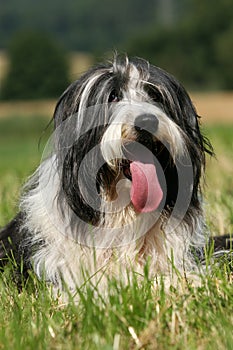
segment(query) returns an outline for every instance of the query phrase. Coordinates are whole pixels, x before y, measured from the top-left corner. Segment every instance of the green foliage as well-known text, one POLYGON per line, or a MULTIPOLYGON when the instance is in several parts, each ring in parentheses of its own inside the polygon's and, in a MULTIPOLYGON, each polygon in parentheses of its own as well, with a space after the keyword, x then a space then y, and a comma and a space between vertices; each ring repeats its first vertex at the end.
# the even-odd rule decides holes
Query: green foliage
POLYGON ((16 0, 1 1, 0 22, 0 45, 6 46, 14 32, 20 28, 26 30, 30 28, 40 31, 45 31, 61 41, 68 50, 95 52, 102 54, 104 51, 118 47, 121 42, 128 36, 148 25, 149 22, 154 21, 158 0, 151 1, 135 0, 118 0, 117 4, 114 0, 81 0, 77 1, 69 0, 42 0, 38 1, 24 0, 20 2, 16 0))
POLYGON ((37 33, 27 32, 23 33, 17 34, 13 40, 9 48, 9 53, 10 67, 9 72, 3 83, 1 94, 3 99, 31 99, 57 97, 60 95, 68 84, 68 66, 64 52, 51 40, 45 35, 37 33))
MULTIPOLYGON (((14 33, 20 30, 35 30, 49 33, 60 42, 69 50, 89 52, 100 58, 106 52, 111 52, 116 49, 134 55, 143 57, 171 72, 190 88, 195 89, 233 89, 233 39, 233 0, 223 0, 215 3, 211 0, 155 0, 151 1, 137 0, 120 0, 116 3, 112 0, 81 0, 77 1, 69 0, 42 0, 38 2, 29 0, 10 0, 1 2, 0 21, 0 42, 1 48, 5 48, 9 43, 14 33)), ((28 56, 25 62, 29 62, 28 56)))
POLYGON ((132 38, 128 44, 128 51, 132 54, 146 57, 156 65, 160 66, 174 74, 189 87, 199 89, 233 89, 233 63, 232 59, 233 51, 232 37, 233 33, 233 2, 230 0, 225 0, 215 4, 210 0, 205 1, 199 0, 190 1, 185 13, 178 21, 167 27, 162 27, 158 28, 152 27, 149 31, 140 33, 138 37, 132 38))

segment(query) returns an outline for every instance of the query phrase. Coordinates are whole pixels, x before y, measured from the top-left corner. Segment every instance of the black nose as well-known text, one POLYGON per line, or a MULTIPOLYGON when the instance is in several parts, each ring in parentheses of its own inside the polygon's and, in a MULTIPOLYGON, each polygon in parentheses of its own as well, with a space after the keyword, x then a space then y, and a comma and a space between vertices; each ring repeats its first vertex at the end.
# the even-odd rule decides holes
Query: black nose
POLYGON ((154 133, 157 131, 158 125, 158 120, 156 116, 148 113, 149 114, 143 114, 136 117, 134 124, 136 130, 139 131, 145 130, 153 134, 154 133))

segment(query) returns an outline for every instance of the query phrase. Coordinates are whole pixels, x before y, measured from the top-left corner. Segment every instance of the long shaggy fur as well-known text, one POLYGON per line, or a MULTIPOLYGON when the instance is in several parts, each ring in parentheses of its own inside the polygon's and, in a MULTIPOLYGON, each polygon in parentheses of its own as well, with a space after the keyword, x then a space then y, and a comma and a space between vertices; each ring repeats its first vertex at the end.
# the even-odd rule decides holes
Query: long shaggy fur
POLYGON ((112 275, 123 279, 129 269, 143 274, 144 267, 149 261, 151 277, 159 273, 170 274, 171 260, 178 270, 188 272, 196 268, 194 253, 201 249, 206 243, 206 231, 203 217, 201 193, 201 180, 205 165, 205 152, 212 154, 212 148, 208 140, 200 133, 199 120, 196 111, 186 91, 177 80, 166 72, 141 59, 130 60, 126 57, 116 56, 112 63, 102 64, 91 69, 78 80, 68 87, 59 100, 54 113, 54 131, 42 162, 33 176, 29 179, 20 202, 20 213, 1 233, 2 246, 1 255, 2 259, 12 248, 17 259, 23 258, 25 266, 32 268, 40 279, 43 275, 47 281, 61 289, 64 282, 73 292, 90 278, 95 282, 112 275), (138 158, 153 159, 147 162, 156 168, 158 179, 163 195, 159 206, 153 210, 137 210, 132 202, 132 164, 138 158), (13 247, 9 245, 9 235, 13 243, 13 247))

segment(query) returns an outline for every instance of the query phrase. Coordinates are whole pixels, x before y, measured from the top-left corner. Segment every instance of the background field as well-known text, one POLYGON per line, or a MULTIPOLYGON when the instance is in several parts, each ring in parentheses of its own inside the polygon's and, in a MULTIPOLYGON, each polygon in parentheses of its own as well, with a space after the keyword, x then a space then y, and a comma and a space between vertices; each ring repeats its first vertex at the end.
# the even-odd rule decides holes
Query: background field
MULTIPOLYGON (((110 299, 106 298, 89 288, 86 294, 81 293, 79 305, 75 305, 72 300, 66 305, 58 299, 52 297, 43 282, 39 283, 33 276, 25 284, 19 293, 13 281, 11 267, 2 273, 0 280, 0 349, 139 349, 232 349, 233 340, 232 331, 232 313, 233 299, 231 274, 227 264, 223 263, 207 273, 197 286, 193 286, 190 282, 179 279, 179 287, 175 286, 165 292, 163 282, 155 291, 146 269, 143 282, 138 283, 137 277, 126 286, 120 286, 114 281, 109 281, 110 299)), ((4 225, 17 212, 17 203, 21 185, 39 163, 48 132, 44 132, 49 119, 48 117, 27 113, 27 117, 12 115, 0 118, 0 226, 4 225)), ((225 124, 203 123, 203 133, 210 138, 214 146, 217 159, 207 160, 207 174, 205 194, 206 209, 208 224, 214 235, 233 231, 233 162, 233 122, 225 124)), ((224 114, 219 114, 219 120, 224 119, 224 114)))

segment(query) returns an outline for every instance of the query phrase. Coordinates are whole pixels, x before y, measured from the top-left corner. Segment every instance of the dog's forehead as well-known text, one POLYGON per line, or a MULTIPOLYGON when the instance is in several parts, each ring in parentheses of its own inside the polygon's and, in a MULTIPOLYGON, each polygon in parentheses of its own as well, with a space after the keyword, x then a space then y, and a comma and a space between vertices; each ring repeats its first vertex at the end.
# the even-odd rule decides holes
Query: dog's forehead
POLYGON ((129 87, 133 89, 137 88, 139 84, 141 81, 141 77, 140 73, 138 69, 134 64, 130 64, 129 73, 129 87))
POLYGON ((121 73, 120 76, 116 74, 116 78, 119 77, 118 85, 123 95, 123 98, 133 100, 138 100, 139 96, 141 96, 144 90, 145 77, 144 76, 142 67, 140 68, 135 64, 132 62, 128 62, 126 66, 122 69, 120 73, 121 73))
POLYGON ((139 82, 141 82, 144 75, 148 75, 149 67, 149 65, 146 65, 141 62, 142 63, 137 63, 132 60, 125 59, 127 60, 123 61, 114 61, 110 70, 112 70, 111 71, 115 77, 116 81, 121 82, 126 85, 126 87, 136 88, 138 86, 139 82))
POLYGON ((126 86, 126 90, 125 90, 123 95, 125 95, 124 97, 131 100, 138 100, 142 93, 143 88, 142 87, 142 82, 140 73, 136 66, 132 64, 130 64, 129 70, 128 83, 126 86))

